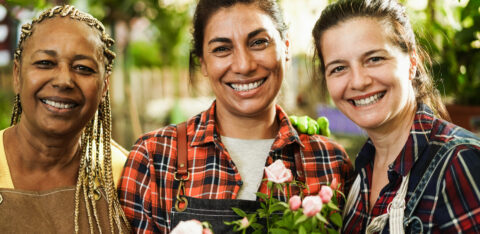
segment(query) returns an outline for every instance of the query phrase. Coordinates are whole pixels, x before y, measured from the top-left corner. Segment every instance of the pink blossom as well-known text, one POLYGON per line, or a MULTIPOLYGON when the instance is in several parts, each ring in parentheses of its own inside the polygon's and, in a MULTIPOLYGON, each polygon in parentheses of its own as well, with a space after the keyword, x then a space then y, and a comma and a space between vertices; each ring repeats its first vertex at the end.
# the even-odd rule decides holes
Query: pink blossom
POLYGON ((332 189, 328 186, 322 186, 320 192, 319 191, 319 196, 324 204, 330 202, 331 199, 333 195, 333 193, 332 189))
POLYGON ((282 160, 276 160, 276 161, 267 167, 265 167, 265 172, 269 182, 270 181, 278 184, 281 183, 288 182, 292 181, 293 176, 290 170, 286 168, 282 160))
POLYGON ((303 212, 306 216, 311 217, 316 215, 321 210, 323 205, 322 201, 319 196, 308 196, 306 197, 305 197, 302 203, 303 212))
POLYGON ((203 232, 202 234, 213 234, 212 230, 208 229, 210 228, 205 228, 204 227, 203 232))
POLYGON ((292 211, 295 211, 299 209, 302 203, 301 198, 297 195, 292 196, 289 200, 289 206, 292 211))
POLYGON ((172 230, 171 234, 203 234, 204 230, 201 222, 193 219, 193 220, 184 221, 180 221, 176 227, 172 230))
POLYGON ((338 182, 336 178, 334 177, 330 185, 330 188, 334 190, 336 190, 338 187, 338 182))
POLYGON ((243 228, 248 227, 249 223, 248 219, 246 218, 248 217, 244 217, 241 221, 241 228, 243 228))

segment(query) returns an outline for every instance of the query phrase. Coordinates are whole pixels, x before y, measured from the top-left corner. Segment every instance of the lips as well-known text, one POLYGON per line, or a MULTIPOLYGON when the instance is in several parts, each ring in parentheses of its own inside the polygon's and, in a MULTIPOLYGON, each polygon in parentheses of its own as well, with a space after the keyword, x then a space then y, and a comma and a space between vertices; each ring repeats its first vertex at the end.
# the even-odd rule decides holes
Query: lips
POLYGON ((264 79, 259 80, 249 83, 227 83, 230 87, 236 91, 242 92, 249 91, 255 89, 259 87, 265 82, 266 78, 262 78, 264 79))
POLYGON ((386 92, 387 91, 382 91, 384 92, 379 92, 372 95, 368 95, 360 97, 357 97, 353 99, 349 99, 347 100, 355 106, 359 106, 359 107, 371 105, 377 102, 385 96, 386 92))

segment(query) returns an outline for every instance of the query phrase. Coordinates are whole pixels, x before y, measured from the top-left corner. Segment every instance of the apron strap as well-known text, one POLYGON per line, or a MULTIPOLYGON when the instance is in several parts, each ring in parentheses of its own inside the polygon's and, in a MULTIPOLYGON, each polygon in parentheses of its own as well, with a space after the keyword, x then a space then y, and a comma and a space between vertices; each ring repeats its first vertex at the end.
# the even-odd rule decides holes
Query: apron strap
POLYGON ((403 177, 400 187, 392 201, 388 204, 387 211, 385 214, 375 217, 367 227, 366 232, 367 234, 379 232, 383 230, 386 223, 389 222, 390 229, 390 233, 397 234, 403 234, 404 232, 403 223, 405 203, 405 197, 407 193, 409 179, 410 173, 408 173, 407 176, 403 177))
POLYGON ((179 181, 179 186, 177 190, 176 200, 175 207, 178 212, 182 212, 186 209, 188 205, 188 200, 181 194, 185 195, 185 182, 189 180, 188 165, 188 154, 187 133, 186 122, 183 122, 177 125, 177 170, 174 175, 175 180, 179 181))
POLYGON ((178 174, 183 177, 187 175, 188 174, 187 169, 188 169, 187 158, 187 133, 186 122, 183 122, 177 125, 177 174, 178 174))
POLYGON ((351 211, 359 196, 360 188, 361 177, 360 174, 358 174, 348 194, 344 210, 343 215, 342 215, 344 220, 345 219, 347 214, 351 211))
POLYGON ((299 181, 306 182, 305 178, 305 174, 303 168, 302 158, 301 156, 300 149, 299 151, 294 153, 295 164, 296 170, 297 178, 299 181))

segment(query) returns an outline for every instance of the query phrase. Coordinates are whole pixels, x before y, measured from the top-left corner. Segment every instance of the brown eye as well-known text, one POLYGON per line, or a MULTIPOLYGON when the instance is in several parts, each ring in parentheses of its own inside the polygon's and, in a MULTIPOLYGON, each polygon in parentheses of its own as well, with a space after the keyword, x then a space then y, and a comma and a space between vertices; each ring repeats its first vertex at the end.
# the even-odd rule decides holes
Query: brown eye
POLYGON ((97 72, 93 69, 87 66, 81 65, 77 65, 73 67, 74 70, 83 75, 90 75, 95 73, 97 72))
POLYGON ((216 56, 221 57, 227 56, 230 52, 231 51, 230 47, 224 46, 217 46, 219 47, 215 47, 211 52, 212 53, 216 56))
POLYGON ((330 74, 333 74, 338 73, 345 70, 347 68, 344 66, 338 66, 334 68, 330 71, 330 74))
POLYGON ((256 49, 262 49, 267 47, 269 43, 270 42, 266 39, 257 39, 253 41, 250 45, 252 47, 256 49))
POLYGON ((52 67, 56 64, 55 63, 49 60, 38 60, 40 61, 35 61, 34 64, 35 65, 38 67, 42 69, 47 69, 52 67))

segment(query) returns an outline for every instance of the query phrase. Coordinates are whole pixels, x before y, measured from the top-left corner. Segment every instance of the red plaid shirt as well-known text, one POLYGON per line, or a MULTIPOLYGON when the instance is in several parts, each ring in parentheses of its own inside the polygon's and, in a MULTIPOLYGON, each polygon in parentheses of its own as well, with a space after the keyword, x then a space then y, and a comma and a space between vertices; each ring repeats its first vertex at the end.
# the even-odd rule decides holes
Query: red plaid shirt
MULTIPOLYGON (((408 202, 432 158, 431 152, 437 152, 439 148, 448 142, 456 138, 467 138, 477 143, 470 145, 459 145, 452 151, 453 155, 443 162, 442 167, 444 171, 443 176, 438 173, 442 170, 437 170, 433 173, 424 193, 421 197, 418 206, 414 209, 413 216, 417 216, 421 221, 423 226, 423 233, 480 233, 480 139, 471 133, 448 122, 434 117, 432 112, 426 105, 420 104, 410 131, 410 135, 401 152, 388 171, 389 182, 381 191, 378 199, 370 212, 368 212, 370 191, 372 178, 375 147, 369 139, 362 149, 355 162, 356 168, 360 173, 362 181, 360 185, 360 195, 352 209, 346 216, 344 220, 344 233, 365 233, 367 226, 372 219, 387 212, 388 204, 392 201, 400 186, 403 177, 410 173, 410 177, 405 201, 408 202)), ((388 222, 381 233, 389 233, 389 226, 388 222)), ((406 233, 411 233, 407 228, 406 233)))
MULTIPOLYGON (((139 139, 133 147, 125 167, 119 188, 119 198, 127 217, 137 233, 167 233, 171 228, 169 215, 175 200, 178 182, 173 180, 176 171, 177 145, 176 126, 170 125, 146 134, 139 139)), ((187 120, 188 156, 188 170, 190 174, 190 178, 185 186, 185 192, 187 196, 205 199, 235 199, 243 182, 237 169, 220 139, 215 121, 215 101, 208 110, 187 120)), ((304 194, 317 194, 322 184, 330 183, 334 178, 347 188, 351 185, 353 176, 353 169, 348 157, 342 147, 326 137, 315 135, 298 134, 289 121, 287 116, 279 106, 276 106, 276 116, 280 122, 280 128, 272 146, 266 162, 266 166, 278 159, 283 160, 286 167, 291 169, 296 176, 294 153, 301 154, 303 170, 309 190, 304 190, 304 194)), ((266 193, 266 182, 259 187, 260 192, 266 193)))

